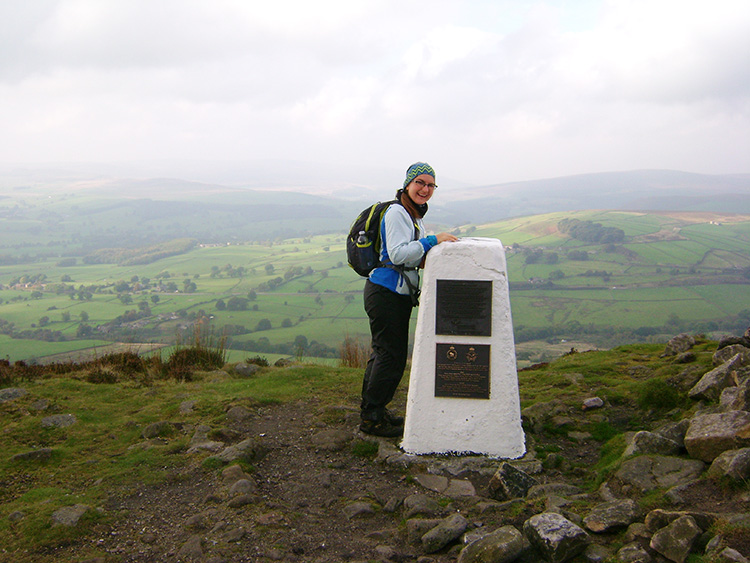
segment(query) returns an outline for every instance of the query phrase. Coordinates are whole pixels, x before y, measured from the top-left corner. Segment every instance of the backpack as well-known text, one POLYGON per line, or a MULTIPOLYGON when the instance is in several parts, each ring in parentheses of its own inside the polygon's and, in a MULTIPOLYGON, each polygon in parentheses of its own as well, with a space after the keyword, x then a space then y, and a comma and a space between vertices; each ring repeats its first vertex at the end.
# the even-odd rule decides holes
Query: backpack
POLYGON ((347 239, 347 258, 349 266, 360 276, 367 277, 372 270, 380 265, 380 251, 381 247, 380 232, 380 226, 384 213, 391 204, 397 203, 396 199, 384 202, 378 202, 362 210, 352 224, 347 239))

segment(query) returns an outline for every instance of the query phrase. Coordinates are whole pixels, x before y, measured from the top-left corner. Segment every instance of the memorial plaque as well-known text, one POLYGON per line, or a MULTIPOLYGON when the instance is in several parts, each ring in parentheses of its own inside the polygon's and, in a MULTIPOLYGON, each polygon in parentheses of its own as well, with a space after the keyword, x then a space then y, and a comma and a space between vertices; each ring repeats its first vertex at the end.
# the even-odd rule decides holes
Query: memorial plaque
POLYGON ((442 397, 482 399, 489 399, 490 393, 490 345, 476 345, 436 343, 435 397, 442 397))
POLYGON ((436 316, 435 333, 442 335, 491 336, 492 318, 492 281, 456 280, 437 279, 436 284, 436 316))

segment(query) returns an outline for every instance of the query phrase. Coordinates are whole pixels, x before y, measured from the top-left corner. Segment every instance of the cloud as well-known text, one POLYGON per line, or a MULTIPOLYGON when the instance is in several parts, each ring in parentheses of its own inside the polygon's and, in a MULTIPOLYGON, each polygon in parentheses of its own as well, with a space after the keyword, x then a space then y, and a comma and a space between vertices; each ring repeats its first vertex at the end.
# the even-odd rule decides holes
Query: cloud
POLYGON ((743 0, 696 1, 658 0, 563 2, 558 0, 522 1, 350 1, 142 0, 37 0, 0 3, 0 81, 1 124, 6 135, 0 142, 0 153, 8 161, 283 158, 334 163, 342 161, 401 167, 402 163, 425 158, 455 178, 483 183, 615 169, 676 168, 699 172, 736 172, 745 169, 750 140, 750 51, 745 47, 750 29, 750 4, 743 0))

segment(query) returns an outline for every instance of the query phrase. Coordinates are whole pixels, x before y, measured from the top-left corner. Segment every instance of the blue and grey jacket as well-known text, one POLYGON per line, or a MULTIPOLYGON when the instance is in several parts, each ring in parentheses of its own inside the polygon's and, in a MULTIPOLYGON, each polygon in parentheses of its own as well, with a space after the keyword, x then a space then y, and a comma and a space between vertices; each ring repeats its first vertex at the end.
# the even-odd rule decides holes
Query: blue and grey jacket
MULTIPOLYGON (((386 264, 403 265, 406 269, 404 275, 408 276, 413 286, 418 288, 419 278, 416 269, 420 264, 424 256, 437 242, 436 236, 432 235, 421 237, 424 230, 423 222, 421 218, 413 220, 405 208, 399 204, 393 204, 388 208, 380 225, 381 245, 380 258, 382 263, 386 264)), ((392 268, 384 267, 377 267, 370 273, 369 278, 372 282, 385 287, 399 294, 408 295, 409 289, 401 274, 392 268)))

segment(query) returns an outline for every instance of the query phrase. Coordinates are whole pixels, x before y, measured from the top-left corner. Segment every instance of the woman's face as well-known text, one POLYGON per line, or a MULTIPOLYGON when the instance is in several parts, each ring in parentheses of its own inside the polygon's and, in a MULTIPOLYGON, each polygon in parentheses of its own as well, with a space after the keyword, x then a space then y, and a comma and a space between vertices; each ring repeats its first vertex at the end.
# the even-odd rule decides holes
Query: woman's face
POLYGON ((412 200, 418 205, 425 204, 432 196, 436 187, 434 177, 428 174, 421 174, 414 179, 406 188, 408 194, 412 200))

